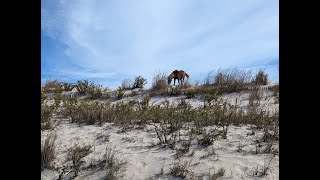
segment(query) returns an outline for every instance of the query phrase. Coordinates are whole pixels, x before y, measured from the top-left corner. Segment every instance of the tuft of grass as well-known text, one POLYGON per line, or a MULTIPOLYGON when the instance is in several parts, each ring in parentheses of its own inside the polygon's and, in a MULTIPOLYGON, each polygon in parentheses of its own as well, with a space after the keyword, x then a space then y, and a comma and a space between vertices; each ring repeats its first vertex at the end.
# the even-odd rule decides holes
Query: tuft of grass
POLYGON ((55 132, 50 132, 52 133, 49 133, 44 143, 42 144, 41 145, 41 170, 42 172, 45 168, 49 169, 52 169, 52 162, 55 160, 56 156, 56 145, 55 143, 57 136, 55 132))
POLYGON ((166 94, 167 89, 168 87, 167 80, 167 76, 163 73, 159 71, 157 71, 154 76, 153 79, 151 90, 152 93, 157 94, 163 95, 166 94))
POLYGON ((104 157, 106 161, 106 179, 111 180, 121 179, 123 176, 123 172, 127 171, 126 170, 126 167, 127 161, 121 160, 115 157, 117 151, 116 150, 114 146, 108 144, 106 147, 106 151, 104 157))
POLYGON ((61 101, 62 103, 62 98, 61 94, 55 94, 54 98, 53 96, 55 107, 57 110, 59 108, 61 101))
POLYGON ((258 88, 253 88, 253 89, 249 91, 249 106, 254 107, 255 107, 259 106, 262 98, 262 94, 259 90, 258 88))
POLYGON ((261 166, 256 165, 258 166, 252 170, 254 171, 251 171, 254 173, 252 174, 253 176, 262 177, 268 175, 268 173, 272 171, 273 169, 271 167, 271 163, 273 159, 273 157, 272 157, 268 159, 266 157, 264 160, 264 164, 261 166))
POLYGON ((169 169, 170 170, 170 174, 176 177, 185 178, 186 178, 186 177, 191 171, 189 169, 190 163, 186 162, 188 161, 183 161, 179 159, 177 160, 175 160, 172 165, 169 169))
POLYGON ((88 80, 85 80, 81 81, 83 80, 78 80, 76 86, 75 86, 77 90, 80 95, 85 95, 87 94, 89 83, 88 85, 88 80))
POLYGON ((86 162, 81 159, 83 158, 92 152, 91 147, 92 149, 92 145, 88 145, 83 147, 78 147, 80 146, 76 145, 75 146, 70 148, 68 153, 67 158, 68 161, 72 161, 72 172, 74 172, 74 174, 73 178, 77 177, 79 172, 80 172, 80 167, 86 162))
POLYGON ((117 99, 119 100, 123 98, 124 96, 125 91, 120 85, 117 90, 117 99))
POLYGON ((187 99, 194 98, 196 94, 196 90, 193 88, 187 88, 186 91, 186 95, 187 99))
POLYGON ((51 119, 53 115, 54 109, 55 109, 54 106, 51 106, 44 104, 41 107, 41 130, 48 130, 52 128, 52 124, 51 119))
POLYGON ((102 98, 105 93, 105 92, 107 89, 108 88, 103 88, 102 85, 98 84, 94 84, 94 82, 93 82, 88 86, 87 91, 87 93, 85 93, 89 96, 87 97, 92 100, 102 98))
POLYGON ((176 148, 176 157, 179 158, 183 155, 189 152, 191 144, 191 141, 186 141, 188 142, 183 142, 181 146, 181 148, 176 148))
POLYGON ((213 144, 214 142, 214 135, 211 133, 204 130, 200 131, 202 132, 200 138, 198 138, 198 145, 207 146, 209 146, 213 144))
POLYGON ((47 95, 43 92, 45 91, 41 91, 41 105, 43 105, 44 104, 46 99, 47 99, 47 95))

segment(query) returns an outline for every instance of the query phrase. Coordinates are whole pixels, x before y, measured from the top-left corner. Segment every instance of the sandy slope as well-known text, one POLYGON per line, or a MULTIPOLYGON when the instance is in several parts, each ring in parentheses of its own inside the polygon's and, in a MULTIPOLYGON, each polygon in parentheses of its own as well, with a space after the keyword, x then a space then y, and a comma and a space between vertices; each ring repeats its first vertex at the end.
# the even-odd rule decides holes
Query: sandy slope
MULTIPOLYGON (((82 145, 93 145, 93 152, 84 158, 85 162, 84 167, 96 162, 102 159, 105 152, 106 146, 114 145, 117 149, 116 156, 128 162, 127 169, 124 173, 123 179, 180 179, 169 175, 169 169, 174 159, 175 151, 169 148, 163 148, 159 146, 151 147, 150 145, 159 141, 152 126, 148 125, 143 129, 134 129, 128 132, 120 132, 119 128, 109 123, 102 125, 104 126, 71 124, 68 119, 63 119, 60 124, 55 130, 58 136, 57 140, 58 154, 55 163, 55 167, 61 167, 71 162, 64 163, 67 153, 67 149, 76 144, 82 145), (103 137, 109 135, 109 141, 105 141, 103 137), (162 166, 164 174, 160 175, 162 166)), ((221 179, 278 179, 279 173, 279 155, 267 154, 261 153, 255 154, 255 148, 254 141, 262 136, 264 132, 256 130, 254 135, 249 135, 252 131, 249 126, 245 126, 239 127, 230 125, 228 129, 227 139, 222 139, 215 141, 213 145, 208 147, 199 147, 194 139, 189 152, 181 159, 190 162, 189 169, 192 171, 195 178, 202 176, 203 177, 198 179, 207 179, 206 174, 215 172, 218 168, 222 167, 226 170, 225 174, 221 179), (260 168, 271 158, 271 170, 268 175, 261 178, 252 176, 256 167, 260 168), (244 146, 241 152, 237 152, 239 144, 244 146), (194 156, 190 155, 194 150, 194 156)), ((233 103, 245 107, 248 103, 248 94, 242 93, 233 93, 222 97, 233 103)), ((105 170, 87 170, 83 169, 80 174, 76 179, 103 179, 106 173, 105 170)), ((261 104, 262 108, 274 112, 278 110, 278 104, 274 104, 274 97, 271 97, 271 92, 264 92, 264 100, 261 104)), ((57 179, 59 174, 55 171, 50 170, 46 170, 41 173, 41 179, 57 179)), ((194 108, 203 106, 203 101, 198 98, 187 99, 194 108)), ((152 97, 149 104, 157 104, 165 100, 163 97, 152 97)), ((126 97, 119 101, 141 100, 144 96, 126 97)), ((176 102, 184 96, 166 98, 172 102, 176 102)), ((42 131, 42 142, 46 137, 49 131, 42 131)), ((274 148, 278 148, 278 142, 275 142, 274 148)), ((209 129, 215 127, 206 127, 209 129)), ((186 177, 191 179, 191 176, 186 177)))

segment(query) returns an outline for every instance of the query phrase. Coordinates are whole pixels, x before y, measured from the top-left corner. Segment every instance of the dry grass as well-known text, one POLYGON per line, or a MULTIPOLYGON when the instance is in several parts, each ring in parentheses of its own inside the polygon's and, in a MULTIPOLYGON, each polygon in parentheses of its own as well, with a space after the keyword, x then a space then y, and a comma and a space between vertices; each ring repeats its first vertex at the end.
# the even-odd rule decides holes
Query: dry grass
POLYGON ((88 80, 83 80, 85 81, 79 80, 78 79, 76 86, 75 86, 77 90, 77 92, 81 95, 85 95, 87 94, 89 83, 88 85, 88 80))
POLYGON ((241 70, 234 68, 235 69, 230 69, 220 70, 220 68, 214 78, 214 85, 220 89, 218 90, 222 93, 226 93, 239 92, 245 89, 250 82, 252 77, 252 75, 251 71, 241 70))
POLYGON ((62 88, 62 84, 57 80, 46 80, 45 84, 43 88, 43 92, 46 93, 61 93, 63 89, 62 88))
POLYGON ((70 148, 68 153, 67 158, 68 161, 72 161, 72 170, 70 170, 74 173, 73 178, 77 177, 81 169, 79 168, 86 162, 81 159, 83 158, 92 152, 91 148, 93 147, 90 145, 89 145, 82 147, 77 146, 79 145, 74 145, 76 146, 70 148))
POLYGON ((159 71, 157 71, 154 76, 153 79, 152 86, 150 90, 152 91, 150 92, 157 93, 162 95, 166 94, 167 88, 168 88, 167 79, 167 75, 159 71))
POLYGON ((54 106, 50 106, 46 104, 42 104, 41 107, 41 130, 47 130, 52 129, 52 123, 51 121, 55 108, 54 106))
POLYGON ((123 173, 126 171, 126 167, 127 161, 121 160, 116 157, 116 152, 117 152, 114 146, 108 144, 106 147, 106 151, 104 157, 106 161, 106 179, 111 180, 121 179, 123 177, 123 173))
POLYGON ((253 88, 253 89, 249 91, 249 106, 253 107, 257 107, 259 106, 261 101, 262 95, 261 90, 260 92, 258 88, 253 88))
POLYGON ((184 178, 188 177, 186 176, 192 171, 189 168, 190 164, 189 162, 178 159, 179 160, 175 160, 170 168, 170 174, 176 177, 184 178))
POLYGON ((41 145, 41 170, 42 172, 45 168, 49 169, 51 169, 53 168, 52 164, 56 157, 56 146, 55 142, 57 137, 56 133, 52 132, 53 133, 49 133, 44 143, 42 144, 41 145))
POLYGON ((119 100, 123 98, 124 96, 125 91, 120 85, 117 90, 117 99, 119 100))

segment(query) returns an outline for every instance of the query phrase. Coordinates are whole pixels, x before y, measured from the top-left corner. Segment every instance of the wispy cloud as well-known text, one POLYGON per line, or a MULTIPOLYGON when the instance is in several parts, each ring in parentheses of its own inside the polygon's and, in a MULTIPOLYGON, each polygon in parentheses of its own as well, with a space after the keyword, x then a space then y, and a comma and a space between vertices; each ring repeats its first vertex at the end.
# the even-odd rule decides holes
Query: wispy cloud
POLYGON ((168 73, 175 69, 182 69, 186 70, 195 77, 202 73, 213 69, 235 66, 243 66, 247 64, 256 66, 265 64, 271 60, 278 61, 279 55, 279 6, 277 0, 267 0, 263 1, 251 0, 240 1, 232 0, 221 1, 207 0, 200 1, 192 0, 132 0, 120 1, 112 0, 108 1, 92 0, 60 0, 54 1, 42 0, 42 77, 62 77, 66 79, 94 79, 107 86, 113 86, 120 85, 123 78, 143 75, 151 83, 153 74, 157 69, 168 73))

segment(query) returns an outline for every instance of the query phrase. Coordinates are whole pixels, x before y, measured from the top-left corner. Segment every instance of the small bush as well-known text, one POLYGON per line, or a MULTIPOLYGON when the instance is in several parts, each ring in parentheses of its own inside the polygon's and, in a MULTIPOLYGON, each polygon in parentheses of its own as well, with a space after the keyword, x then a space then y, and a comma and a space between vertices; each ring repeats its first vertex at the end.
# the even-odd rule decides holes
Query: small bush
POLYGON ((196 93, 195 89, 189 88, 186 90, 186 95, 187 99, 194 98, 196 93))
POLYGON ((170 172, 173 176, 177 177, 186 178, 186 177, 190 171, 189 168, 189 163, 187 161, 183 161, 179 159, 175 161, 174 160, 172 167, 170 167, 170 172))
POLYGON ((144 86, 147 82, 147 80, 141 76, 137 76, 139 77, 135 77, 134 83, 132 89, 139 88, 143 88, 144 86))
POLYGON ((62 100, 62 98, 61 94, 56 94, 53 98, 54 100, 55 108, 59 108, 60 104, 62 100))
POLYGON ((88 87, 89 85, 87 80, 81 81, 83 80, 78 80, 76 86, 75 86, 77 90, 80 95, 86 95, 88 90, 88 87))
POLYGON ((50 169, 54 168, 52 166, 52 162, 55 160, 56 156, 56 145, 55 143, 57 136, 55 133, 49 133, 44 143, 45 144, 41 144, 41 171, 45 170, 43 169, 45 168, 50 169))
POLYGON ((47 98, 47 96, 42 90, 41 92, 41 105, 44 103, 47 98))
POLYGON ((77 146, 79 145, 74 145, 76 146, 70 148, 67 156, 67 160, 72 161, 72 171, 74 172, 74 176, 72 177, 77 177, 79 172, 80 172, 80 168, 85 161, 82 160, 82 158, 86 156, 92 152, 91 148, 93 147, 90 145, 89 145, 82 147, 77 146))
POLYGON ((183 94, 183 87, 181 86, 177 86, 173 88, 171 88, 171 90, 167 92, 167 95, 172 96, 178 96, 183 94))
POLYGON ((54 106, 51 106, 44 104, 41 107, 41 130, 48 130, 52 128, 51 118, 52 118, 54 110, 54 106))
POLYGON ((103 98, 103 92, 104 94, 106 89, 103 88, 102 85, 97 85, 93 83, 91 83, 89 87, 88 85, 87 92, 88 98, 92 100, 101 98, 102 96, 103 98))
POLYGON ((162 74, 159 70, 159 72, 156 72, 153 78, 153 80, 151 90, 152 92, 156 92, 165 93, 167 89, 168 86, 167 81, 167 77, 163 72, 162 74))
POLYGON ((198 145, 207 146, 209 146, 213 144, 214 142, 214 137, 212 133, 204 131, 203 130, 200 138, 198 138, 198 145))
POLYGON ((254 88, 253 90, 250 90, 249 95, 249 106, 256 107, 260 105, 261 97, 262 99, 262 94, 259 90, 258 88, 254 88))
POLYGON ((125 91, 120 85, 117 90, 117 99, 119 100, 123 98, 124 96, 125 91))
POLYGON ((253 172, 253 176, 262 177, 268 175, 269 171, 272 171, 272 169, 270 165, 271 165, 271 161, 273 160, 272 156, 271 158, 267 159, 268 158, 264 159, 264 165, 260 167, 261 166, 257 166, 257 168, 254 168, 252 172, 253 172))
POLYGON ((116 151, 114 146, 107 145, 106 147, 106 151, 104 157, 106 161, 106 179, 111 180, 121 179, 123 176, 123 172, 126 171, 126 166, 127 162, 119 159, 115 157, 116 151))

